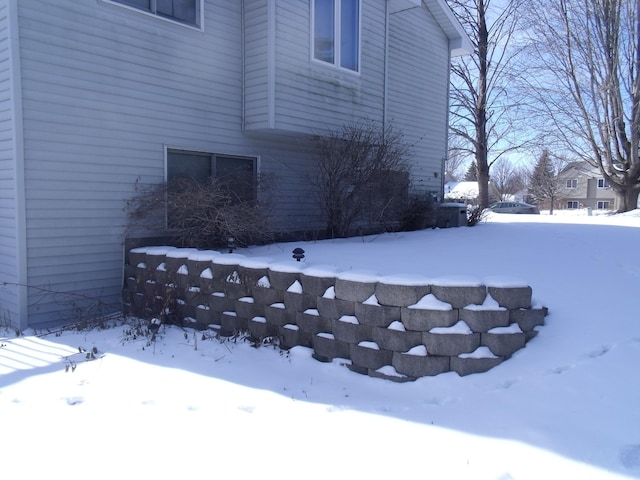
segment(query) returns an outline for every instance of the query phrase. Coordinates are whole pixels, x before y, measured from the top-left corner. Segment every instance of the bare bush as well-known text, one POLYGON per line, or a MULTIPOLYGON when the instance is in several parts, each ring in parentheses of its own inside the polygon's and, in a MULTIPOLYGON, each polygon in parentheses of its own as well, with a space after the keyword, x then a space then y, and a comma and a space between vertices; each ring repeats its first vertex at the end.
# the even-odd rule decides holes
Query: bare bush
POLYGON ((325 216, 327 224, 327 236, 332 237, 343 237, 352 234, 356 225, 365 229, 383 229, 394 223, 397 225, 408 201, 408 181, 409 177, 407 159, 408 148, 403 144, 403 135, 393 130, 390 126, 379 127, 372 123, 359 123, 345 126, 340 130, 325 136, 314 137, 317 171, 307 179, 316 191, 320 207, 325 216))
MULTIPOLYGON (((175 237, 178 245, 200 248, 213 248, 225 246, 229 238, 233 237, 237 245, 245 245, 262 243, 271 239, 271 227, 268 213, 269 209, 264 203, 238 195, 236 189, 229 188, 230 182, 210 176, 204 183, 191 177, 180 177, 161 184, 153 185, 140 191, 138 195, 128 202, 125 209, 132 225, 143 224, 149 229, 158 229, 163 230, 175 237)), ((238 179, 234 179, 233 186, 238 184, 238 179)))

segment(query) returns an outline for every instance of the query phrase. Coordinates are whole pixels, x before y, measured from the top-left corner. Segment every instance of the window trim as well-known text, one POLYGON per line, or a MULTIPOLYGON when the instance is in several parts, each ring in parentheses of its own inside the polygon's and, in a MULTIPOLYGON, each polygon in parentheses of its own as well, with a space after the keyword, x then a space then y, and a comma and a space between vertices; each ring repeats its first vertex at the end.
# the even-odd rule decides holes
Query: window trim
POLYGON ((100 2, 130 11, 139 13, 140 14, 184 27, 199 31, 204 31, 204 0, 194 0, 197 11, 196 12, 196 24, 187 23, 171 17, 166 16, 147 10, 123 3, 121 0, 99 0, 100 2))
POLYGON ((575 189, 577 188, 578 180, 576 179, 567 179, 566 182, 566 188, 569 189, 575 189))
POLYGON ((362 8, 363 0, 357 0, 358 17, 356 55, 356 61, 357 67, 355 70, 341 65, 341 51, 340 47, 341 33, 341 4, 342 0, 332 0, 334 3, 334 17, 333 21, 334 27, 334 55, 333 62, 330 62, 316 58, 315 53, 315 10, 316 0, 312 0, 311 5, 310 17, 311 21, 310 36, 310 54, 311 60, 315 63, 335 68, 341 71, 356 75, 360 75, 361 68, 362 24, 362 8))
POLYGON ((609 210, 610 202, 611 201, 605 200, 599 200, 598 202, 597 200, 596 209, 599 210, 609 210), (606 203, 606 207, 605 205, 606 203))
POLYGON ((607 179, 603 177, 599 177, 597 180, 597 188, 602 189, 606 189, 611 188, 609 183, 607 179))
POLYGON ((575 210, 580 208, 580 202, 578 201, 567 201, 567 209, 575 210))

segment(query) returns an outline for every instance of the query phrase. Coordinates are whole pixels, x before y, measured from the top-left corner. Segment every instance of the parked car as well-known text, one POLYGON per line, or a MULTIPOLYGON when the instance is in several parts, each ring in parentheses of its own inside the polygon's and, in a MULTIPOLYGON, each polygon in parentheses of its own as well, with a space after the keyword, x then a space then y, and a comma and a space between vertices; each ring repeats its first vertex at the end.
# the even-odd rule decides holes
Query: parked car
POLYGON ((538 207, 522 202, 505 201, 503 202, 497 202, 492 204, 488 207, 492 212, 499 213, 524 214, 540 214, 538 207))

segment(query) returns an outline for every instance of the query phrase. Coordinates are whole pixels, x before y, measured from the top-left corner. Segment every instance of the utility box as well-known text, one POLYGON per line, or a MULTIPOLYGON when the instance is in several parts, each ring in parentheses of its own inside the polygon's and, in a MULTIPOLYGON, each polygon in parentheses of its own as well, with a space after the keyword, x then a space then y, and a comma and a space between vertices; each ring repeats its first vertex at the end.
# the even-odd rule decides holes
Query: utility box
POLYGON ((443 228, 467 226, 467 205, 463 203, 443 203, 438 206, 437 223, 437 227, 443 228))

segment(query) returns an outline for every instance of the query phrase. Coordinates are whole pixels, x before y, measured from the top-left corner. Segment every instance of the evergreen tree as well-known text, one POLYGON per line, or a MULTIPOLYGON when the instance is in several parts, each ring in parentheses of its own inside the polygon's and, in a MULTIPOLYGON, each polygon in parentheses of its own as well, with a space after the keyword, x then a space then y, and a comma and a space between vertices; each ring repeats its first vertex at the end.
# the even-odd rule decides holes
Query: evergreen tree
POLYGON ((554 162, 548 150, 545 149, 542 153, 535 166, 531 175, 529 189, 530 194, 535 202, 539 203, 548 200, 550 203, 550 214, 553 214, 554 203, 558 198, 560 194, 560 185, 559 176, 560 170, 554 162))
POLYGON ((478 181, 477 170, 477 165, 475 159, 470 165, 465 175, 464 180, 465 181, 478 181))

